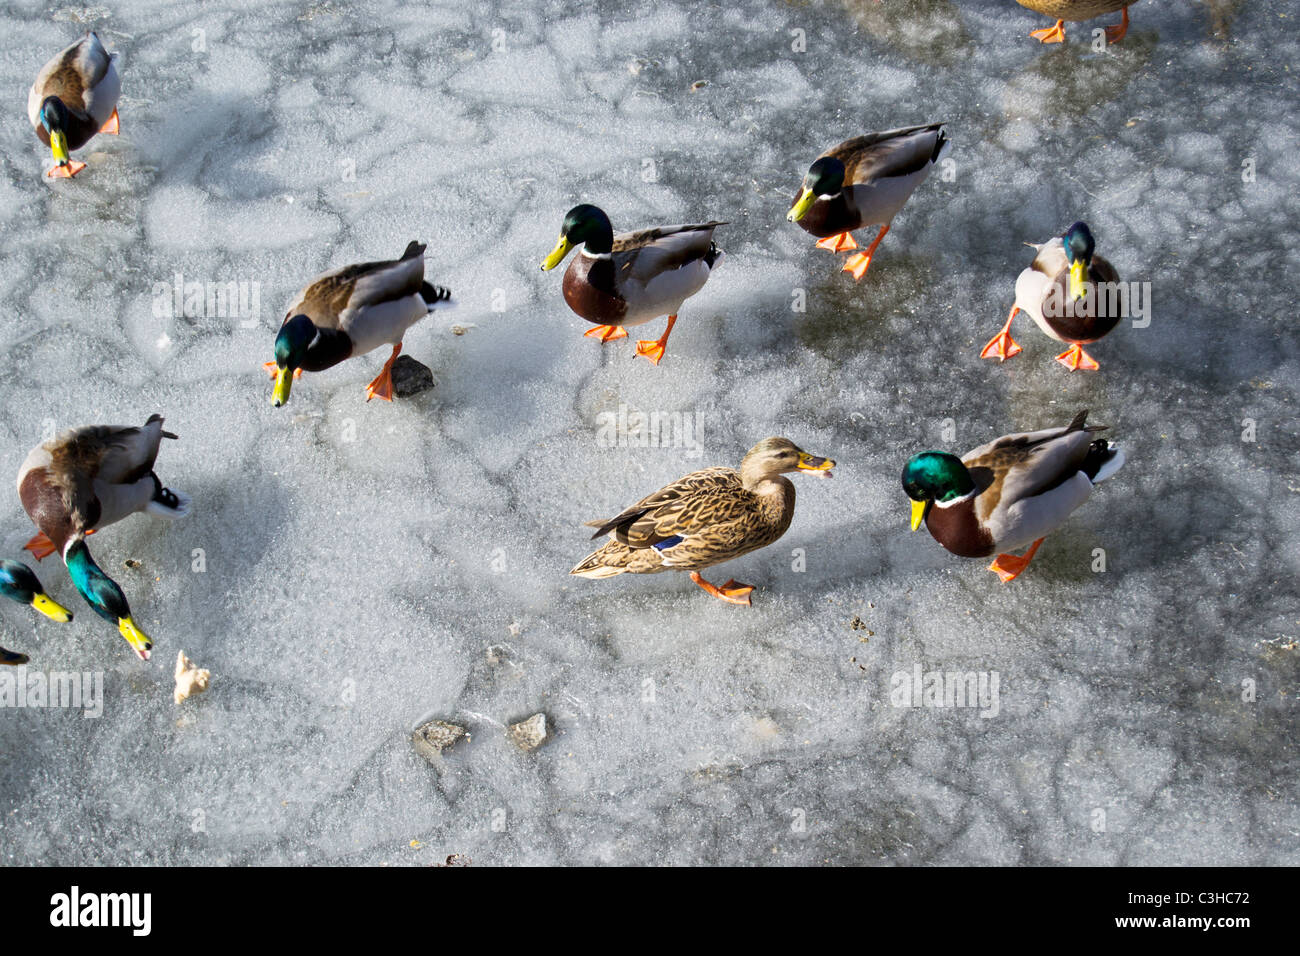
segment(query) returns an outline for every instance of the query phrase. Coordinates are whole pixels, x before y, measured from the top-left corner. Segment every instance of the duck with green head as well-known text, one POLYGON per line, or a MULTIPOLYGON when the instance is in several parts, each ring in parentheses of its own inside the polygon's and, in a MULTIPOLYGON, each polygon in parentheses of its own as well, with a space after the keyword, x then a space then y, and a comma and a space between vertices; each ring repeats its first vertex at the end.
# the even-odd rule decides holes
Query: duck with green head
POLYGON ((595 205, 583 204, 571 208, 563 221, 557 245, 541 264, 543 272, 557 267, 574 248, 582 247, 563 276, 563 296, 574 313, 597 326, 583 334, 604 342, 628 336, 625 328, 644 324, 666 315, 669 323, 659 340, 638 340, 637 353, 657 365, 662 358, 681 305, 704 286, 723 253, 712 240, 715 228, 726 223, 718 221, 647 228, 615 235, 607 214, 595 205))
POLYGON ((301 291, 287 312, 274 344, 275 361, 264 364, 274 382, 272 404, 278 408, 288 403, 293 382, 305 371, 319 372, 381 347, 391 345, 392 351, 377 377, 366 388, 366 402, 375 397, 391 402, 394 395, 391 370, 401 351, 405 332, 431 312, 436 304, 448 302, 451 292, 424 281, 424 245, 412 240, 398 260, 369 262, 341 267, 317 276, 301 291))
POLYGON ((786 218, 821 240, 815 245, 836 252, 858 248, 850 232, 876 224, 882 228, 865 252, 852 254, 841 268, 860 280, 867 270, 875 252, 893 220, 919 185, 927 178, 948 141, 941 122, 867 134, 846 141, 822 154, 810 165, 786 218))
MULTIPOLYGON (((55 621, 66 622, 72 620, 72 613, 54 601, 47 595, 35 574, 23 563, 7 559, 0 559, 0 594, 18 603, 29 606, 55 621)), ((0 647, 0 665, 19 665, 28 663, 28 655, 16 653, 0 647)))
POLYGON ((1046 535, 1064 523, 1088 498, 1097 483, 1110 477, 1125 463, 1121 449, 1106 441, 1092 437, 1106 426, 1086 426, 1086 409, 1064 427, 1004 436, 961 455, 931 450, 914 455, 902 469, 902 488, 911 500, 911 528, 914 532, 924 521, 933 538, 954 555, 979 558, 997 555, 990 567, 1005 583, 1015 578, 1027 567, 1046 535), (1001 553, 1029 545, 1024 555, 1001 553))
POLYGON ((108 53, 95 33, 89 32, 85 37, 61 51, 44 65, 29 92, 28 115, 38 138, 50 148, 55 164, 46 174, 51 177, 72 178, 87 165, 70 159, 70 151, 81 148, 98 133, 118 135, 120 128, 116 106, 120 95, 121 83, 116 64, 117 55, 108 53))
POLYGON ((1062 236, 1040 244, 1028 244, 1036 250, 1036 257, 1018 276, 1015 288, 1015 303, 1002 329, 982 348, 981 357, 1004 360, 1020 353, 1022 349, 1009 334, 1013 319, 1022 311, 1026 312, 1046 335, 1070 346, 1067 350, 1056 356, 1056 360, 1070 370, 1098 370, 1100 365, 1080 346, 1098 341, 1117 326, 1122 317, 1125 297, 1118 294, 1120 281, 1117 271, 1106 259, 1095 253, 1095 238, 1086 223, 1079 221, 1072 224, 1062 236))
POLYGON ((143 511, 172 520, 189 514, 189 497, 164 487, 153 468, 162 439, 178 437, 162 429, 163 418, 155 414, 142 426, 85 426, 67 431, 31 450, 20 471, 16 482, 23 507, 41 532, 25 545, 39 560, 55 552, 61 555, 76 589, 99 616, 115 625, 140 658, 148 660, 153 642, 137 625, 122 590, 93 559, 86 543, 87 536, 132 514, 143 511))

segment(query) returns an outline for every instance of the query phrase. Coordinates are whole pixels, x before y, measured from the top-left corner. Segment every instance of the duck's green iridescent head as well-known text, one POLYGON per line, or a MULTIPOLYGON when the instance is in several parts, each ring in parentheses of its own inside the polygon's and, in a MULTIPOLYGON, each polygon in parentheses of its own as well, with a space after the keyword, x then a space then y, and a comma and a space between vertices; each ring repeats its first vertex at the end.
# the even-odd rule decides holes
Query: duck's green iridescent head
POLYGON ((0 563, 0 593, 19 603, 31 606, 55 621, 65 622, 72 620, 72 614, 47 596, 37 577, 25 564, 4 558, 0 563))
POLYGON ((803 180, 802 192, 788 213, 787 218, 788 222, 799 222, 818 198, 834 196, 842 191, 844 185, 845 167, 839 159, 832 157, 821 157, 812 163, 803 180))
POLYGON ((282 325, 275 342, 276 379, 272 400, 274 407, 282 407, 289 399, 294 375, 303 367, 309 347, 317 332, 315 325, 308 316, 300 314, 291 317, 282 325))
POLYGON ((1088 271, 1095 248, 1094 238, 1088 226, 1083 221, 1078 221, 1071 225, 1062 238, 1066 258, 1070 265, 1069 286, 1069 294, 1072 299, 1078 299, 1084 297, 1088 271))
POLYGON ((48 96, 42 103, 39 114, 40 121, 49 136, 53 158, 59 165, 66 165, 69 161, 66 134, 66 130, 70 115, 66 106, 57 96, 48 96))
POLYGON ((142 660, 149 660, 152 645, 151 639, 134 623, 126 598, 118 585, 104 573, 91 556, 84 540, 76 540, 66 551, 64 557, 71 578, 78 591, 97 614, 118 627, 119 631, 142 660))
POLYGON ((920 526, 931 504, 936 502, 944 503, 963 497, 973 491, 975 486, 968 469, 957 456, 946 452, 926 451, 914 455, 904 467, 901 478, 903 490, 912 501, 911 518, 911 530, 915 531, 920 526))
POLYGON ((606 254, 612 252, 613 234, 611 224, 606 214, 599 208, 590 204, 580 204, 569 211, 563 221, 557 245, 541 264, 541 269, 546 272, 558 266, 572 249, 585 244, 587 251, 593 254, 606 254))

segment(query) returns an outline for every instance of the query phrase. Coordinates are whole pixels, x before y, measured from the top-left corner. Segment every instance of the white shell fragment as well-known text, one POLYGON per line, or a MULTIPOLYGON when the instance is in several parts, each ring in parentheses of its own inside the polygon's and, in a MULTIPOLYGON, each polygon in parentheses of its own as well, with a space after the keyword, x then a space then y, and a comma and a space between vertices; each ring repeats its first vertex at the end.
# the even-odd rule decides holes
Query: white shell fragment
POLYGON ((210 671, 197 668, 182 650, 178 654, 175 670, 175 685, 173 697, 175 704, 179 705, 190 696, 207 690, 210 680, 210 671))

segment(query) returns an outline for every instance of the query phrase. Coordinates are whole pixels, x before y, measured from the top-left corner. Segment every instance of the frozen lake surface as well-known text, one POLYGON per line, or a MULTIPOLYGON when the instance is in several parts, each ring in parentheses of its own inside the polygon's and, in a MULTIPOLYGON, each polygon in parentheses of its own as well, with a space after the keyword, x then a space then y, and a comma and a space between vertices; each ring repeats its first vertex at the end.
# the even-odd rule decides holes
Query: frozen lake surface
MULTIPOLYGON (((103 716, 48 708, 0 710, 0 860, 6 863, 432 863, 458 852, 478 865, 515 863, 1300 864, 1295 709, 1300 621, 1296 323, 1300 234, 1295 6, 1280 0, 1141 0, 1123 44, 1095 53, 1090 34, 1116 17, 1067 26, 1068 43, 1047 48, 1026 36, 1049 22, 1009 1, 645 3, 634 17, 620 3, 179 4, 125 0, 81 7, 8 2, 0 13, 5 121, 0 133, 2 471, 10 476, 50 428, 167 418, 159 475, 194 498, 194 514, 175 524, 140 515, 89 540, 156 644, 147 665, 83 604, 55 558, 39 567, 46 588, 78 616, 59 626, 5 601, 0 644, 32 655, 31 670, 103 672, 103 716), (960 452, 1006 432, 1063 424, 1085 407, 1129 458, 1011 585, 908 529, 900 466, 926 447, 960 452), (758 585, 751 610, 712 601, 682 574, 588 582, 566 573, 590 549, 586 527, 691 469, 727 463, 770 434, 839 461, 833 482, 803 479, 792 529, 779 543, 712 572, 758 585), (300 380, 287 408, 273 409, 264 370, 282 312, 308 277, 336 265, 398 256, 412 238, 429 243, 427 276, 458 299, 407 334, 404 352, 432 368, 437 388, 392 404, 362 401, 382 352, 300 380), (625 341, 599 346, 562 301, 559 274, 538 271, 568 207, 595 201, 620 228, 717 218, 726 260, 683 310, 662 365, 653 368, 625 341), (947 120, 951 162, 913 195, 860 284, 783 217, 805 168, 818 153, 852 134, 947 120), (1060 347, 1018 319, 1022 355, 1000 366, 977 355, 1005 318, 1028 248, 1084 218, 1123 278, 1151 283, 1150 325, 1125 324, 1091 350, 1102 371, 1070 374, 1051 360, 1060 347), (43 61, 90 26, 122 57, 121 138, 95 138, 75 181, 44 180, 49 158, 25 120, 25 92, 43 61), (997 708, 894 707, 893 676, 916 668, 997 675, 997 708), (601 434, 622 408, 689 421, 699 446, 622 447, 601 434), (176 281, 247 284, 249 307, 171 315, 176 281), (410 746, 411 728, 432 717, 470 731, 433 766, 410 746), (179 649, 213 673, 208 693, 174 706, 171 668, 179 649), (503 728, 541 711, 553 737, 520 753, 503 728)), ((16 558, 32 529, 14 492, 4 497, 3 555, 16 558)))

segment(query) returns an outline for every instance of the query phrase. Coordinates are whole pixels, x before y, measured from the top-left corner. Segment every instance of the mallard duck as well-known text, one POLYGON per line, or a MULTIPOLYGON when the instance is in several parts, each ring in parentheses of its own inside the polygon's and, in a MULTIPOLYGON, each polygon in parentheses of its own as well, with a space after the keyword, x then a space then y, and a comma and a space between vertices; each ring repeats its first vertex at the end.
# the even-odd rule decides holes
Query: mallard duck
POLYGON ((275 360, 264 365, 275 381, 271 404, 279 408, 289 401, 292 381, 306 371, 318 372, 385 345, 392 345, 392 352, 378 376, 366 388, 366 402, 376 397, 392 402, 393 394, 391 368, 401 351, 404 332, 430 312, 437 303, 450 300, 450 291, 424 281, 424 254, 426 246, 412 240, 399 260, 362 263, 338 268, 313 279, 289 308, 275 342, 275 360))
POLYGON ((56 165, 46 173, 51 177, 71 178, 85 168, 85 163, 72 160, 68 152, 81 148, 98 133, 118 135, 120 127, 116 106, 120 95, 121 83, 116 64, 117 54, 109 54, 95 33, 90 31, 85 37, 64 49, 43 66, 29 92, 28 116, 40 141, 50 147, 56 165))
POLYGON ((1085 426, 1087 411, 1083 410, 1065 427, 1004 436, 968 452, 960 458, 947 452, 928 451, 912 456, 902 471, 902 487, 911 500, 911 528, 914 532, 924 520, 933 538, 952 553, 964 557, 997 556, 989 567, 1006 583, 1018 576, 1028 565, 1047 534, 1063 524, 1072 512, 1087 500, 1095 484, 1112 476, 1125 462, 1119 447, 1091 436, 1107 426, 1085 426), (1000 553, 1029 545, 1024 556, 1000 553))
POLYGON ((699 571, 769 545, 785 534, 794 515, 795 487, 782 473, 800 471, 831 477, 835 461, 807 454, 786 438, 770 437, 758 443, 745 456, 739 469, 716 467, 694 472, 662 488, 609 520, 588 522, 588 526, 597 528, 592 540, 608 534, 612 539, 582 560, 570 573, 587 578, 604 578, 625 573, 644 574, 672 570, 689 570, 691 580, 712 596, 736 604, 750 606, 753 587, 730 580, 718 587, 701 577, 699 571))
MULTIPOLYGON (((7 559, 0 559, 0 594, 24 605, 29 605, 55 621, 66 622, 72 620, 72 613, 55 602, 47 595, 35 574, 23 563, 7 559)), ((0 665, 19 665, 28 663, 28 655, 12 652, 0 646, 0 665)))
POLYGON ((727 223, 718 221, 648 228, 615 235, 606 213, 594 205, 584 204, 572 208, 564 219, 557 245, 541 264, 543 272, 556 268, 576 245, 584 247, 565 272, 562 292, 572 311, 597 326, 583 335, 599 338, 602 343, 627 336, 626 327, 641 325, 667 314, 669 322, 659 340, 638 340, 637 353, 657 365, 663 356, 681 304, 704 286, 723 253, 713 241, 714 229, 727 223))
POLYGON ((1037 13, 1056 18, 1056 23, 1051 27, 1032 31, 1029 35, 1045 43, 1063 42, 1065 38, 1064 25, 1065 21, 1076 22, 1122 10, 1122 19, 1120 24, 1105 27, 1107 43, 1118 43, 1126 34, 1129 24, 1128 7, 1138 0, 1016 0, 1020 5, 1037 13))
POLYGON ((850 233, 859 228, 875 225, 882 227, 866 251, 851 255, 842 268, 860 281, 894 218, 918 186, 927 178, 948 140, 942 129, 943 122, 872 133, 848 140, 819 156, 809 168, 786 219, 821 240, 815 245, 836 252, 859 248, 850 233))
POLYGON ((17 485, 23 507, 41 532, 24 546, 40 560, 57 551, 62 557, 75 587, 96 613, 113 624, 141 658, 147 660, 153 643, 134 622, 126 598, 118 585, 97 565, 86 546, 86 536, 142 510, 171 520, 189 514, 190 498, 165 487, 153 470, 161 440, 178 436, 163 430, 163 418, 154 413, 142 427, 87 426, 71 429, 32 449, 18 474, 17 485))
POLYGON ((1055 358, 1070 370, 1098 370, 1100 365, 1082 349, 1081 345, 1098 341, 1113 329, 1121 319, 1123 297, 1110 294, 1119 284, 1119 275, 1106 259, 1096 254, 1094 237, 1085 222, 1075 222, 1063 236, 1041 244, 1029 244, 1037 251, 1034 260, 1017 278, 1014 305, 1001 331, 988 342, 981 352, 981 357, 1005 360, 1023 351, 1010 335, 1011 324, 1020 310, 1028 313, 1045 334, 1071 346, 1055 358))

